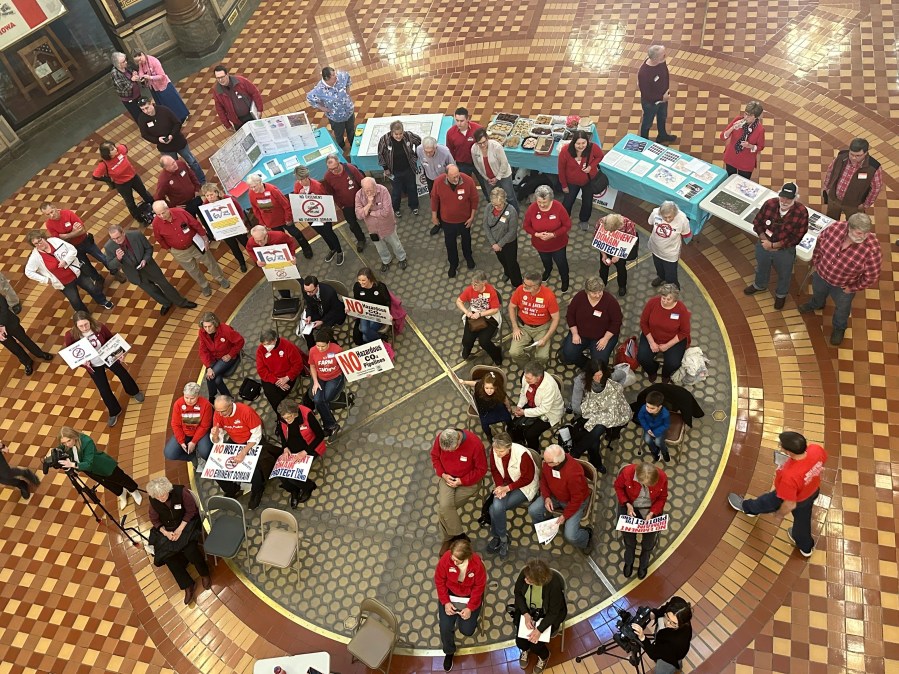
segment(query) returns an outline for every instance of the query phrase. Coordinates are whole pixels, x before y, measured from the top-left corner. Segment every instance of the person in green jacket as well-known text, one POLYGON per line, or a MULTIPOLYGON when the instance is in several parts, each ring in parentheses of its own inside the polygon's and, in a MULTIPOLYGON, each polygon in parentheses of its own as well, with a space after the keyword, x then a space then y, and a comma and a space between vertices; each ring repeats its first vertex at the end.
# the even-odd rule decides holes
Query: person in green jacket
POLYGON ((130 495, 137 506, 143 501, 137 483, 119 467, 115 459, 99 449, 90 437, 68 426, 63 426, 59 432, 59 440, 62 448, 66 449, 72 458, 60 460, 59 464, 68 469, 76 469, 84 473, 118 496, 119 508, 122 511, 127 504, 127 496, 130 495))

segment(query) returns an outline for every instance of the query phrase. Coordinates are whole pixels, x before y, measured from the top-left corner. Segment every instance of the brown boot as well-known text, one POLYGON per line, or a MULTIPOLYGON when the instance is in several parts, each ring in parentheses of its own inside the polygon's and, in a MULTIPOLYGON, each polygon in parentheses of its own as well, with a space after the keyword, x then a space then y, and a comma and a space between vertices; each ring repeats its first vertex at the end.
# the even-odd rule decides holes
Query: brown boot
POLYGON ((204 590, 210 590, 212 585, 210 576, 201 576, 201 580, 204 590))
POLYGON ((195 582, 192 585, 185 589, 184 604, 188 605, 194 600, 195 582))

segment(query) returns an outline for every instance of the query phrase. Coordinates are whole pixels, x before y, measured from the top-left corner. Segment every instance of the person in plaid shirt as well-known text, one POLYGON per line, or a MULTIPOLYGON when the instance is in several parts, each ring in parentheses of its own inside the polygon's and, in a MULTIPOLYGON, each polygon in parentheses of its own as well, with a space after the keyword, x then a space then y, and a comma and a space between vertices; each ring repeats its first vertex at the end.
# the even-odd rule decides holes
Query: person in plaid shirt
POLYGON ((827 206, 826 216, 838 221, 843 213, 848 218, 856 212, 864 212, 872 207, 882 187, 883 181, 881 165, 869 155, 869 142, 861 138, 856 138, 851 141, 848 149, 840 151, 825 172, 823 180, 823 202, 827 206))
POLYGON ((845 222, 835 222, 821 232, 818 237, 812 259, 812 265, 815 271, 812 276, 813 295, 809 301, 799 306, 800 313, 808 313, 823 307, 829 294, 835 301, 835 309, 830 343, 835 346, 841 345, 847 326, 852 300, 856 292, 864 290, 877 284, 881 275, 882 255, 880 244, 875 234, 871 232, 872 224, 870 217, 862 213, 855 213, 845 222))
POLYGON ((772 264, 778 276, 774 308, 780 310, 784 307, 792 276, 796 253, 795 247, 807 233, 809 216, 807 208, 797 200, 798 191, 796 183, 785 183, 777 197, 766 200, 754 218, 753 227, 759 238, 755 251, 757 268, 754 282, 743 290, 747 296, 767 289, 772 264))

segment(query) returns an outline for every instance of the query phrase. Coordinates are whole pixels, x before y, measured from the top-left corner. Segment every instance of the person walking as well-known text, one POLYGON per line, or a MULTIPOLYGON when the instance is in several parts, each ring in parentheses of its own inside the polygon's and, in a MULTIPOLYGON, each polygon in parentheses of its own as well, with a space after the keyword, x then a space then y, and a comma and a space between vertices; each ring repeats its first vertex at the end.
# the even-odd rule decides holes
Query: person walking
POLYGON ((5 297, 0 294, 0 345, 12 352, 24 367, 25 374, 30 376, 33 372, 33 361, 26 351, 26 349, 36 357, 49 362, 53 359, 53 355, 43 350, 30 338, 22 327, 18 317, 11 309, 5 297))

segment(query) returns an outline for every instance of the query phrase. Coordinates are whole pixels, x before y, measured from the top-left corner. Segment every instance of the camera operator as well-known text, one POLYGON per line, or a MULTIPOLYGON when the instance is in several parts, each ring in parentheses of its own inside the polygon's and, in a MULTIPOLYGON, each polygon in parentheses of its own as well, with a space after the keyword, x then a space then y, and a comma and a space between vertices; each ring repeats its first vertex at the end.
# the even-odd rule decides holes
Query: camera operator
POLYGON ((130 495, 136 506, 143 501, 136 482, 119 467, 115 459, 97 448, 93 440, 88 436, 68 426, 63 426, 59 432, 60 449, 64 451, 67 458, 61 458, 58 463, 63 469, 78 469, 118 496, 119 509, 123 510, 127 503, 127 496, 130 495))
POLYGON ((655 633, 654 637, 645 634, 644 629, 635 622, 631 626, 647 655, 656 662, 655 674, 673 674, 681 669, 683 660, 689 651, 692 634, 691 620, 692 612, 690 603, 678 596, 673 596, 665 604, 650 612, 654 623, 659 618, 661 623, 655 633))

